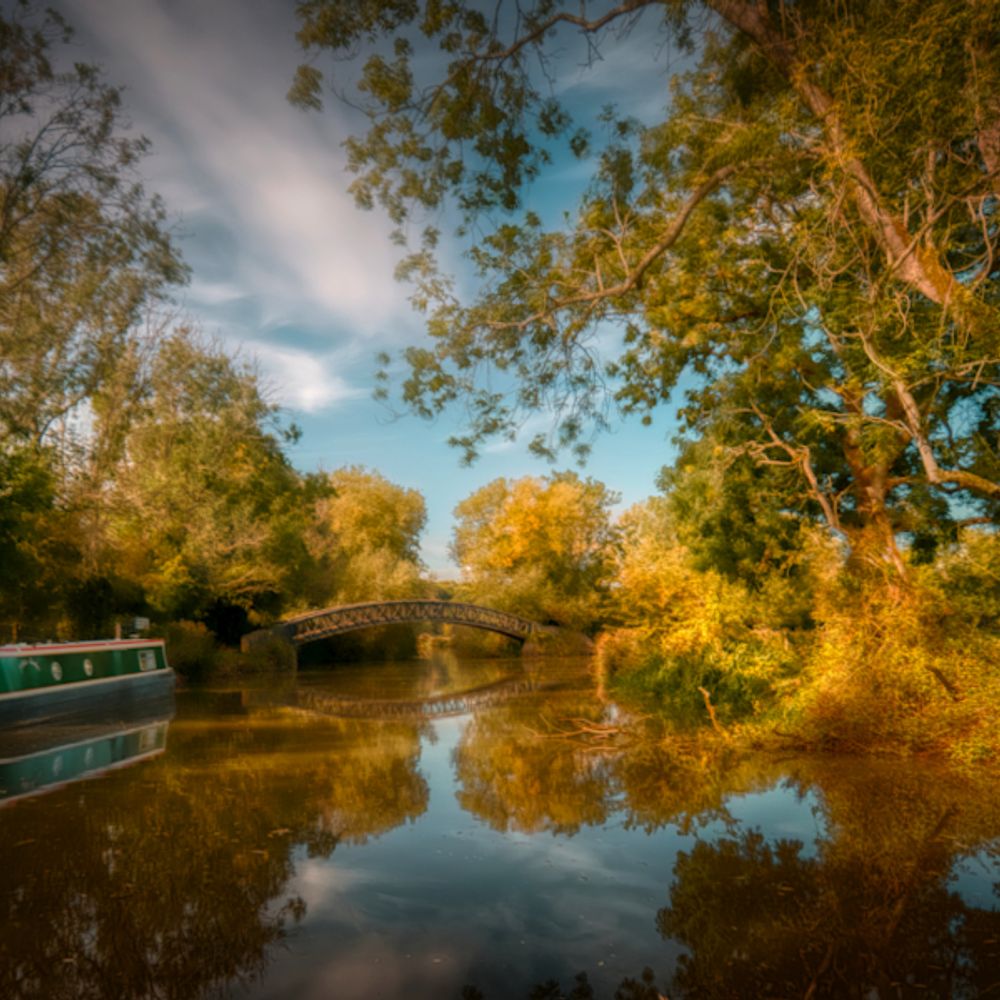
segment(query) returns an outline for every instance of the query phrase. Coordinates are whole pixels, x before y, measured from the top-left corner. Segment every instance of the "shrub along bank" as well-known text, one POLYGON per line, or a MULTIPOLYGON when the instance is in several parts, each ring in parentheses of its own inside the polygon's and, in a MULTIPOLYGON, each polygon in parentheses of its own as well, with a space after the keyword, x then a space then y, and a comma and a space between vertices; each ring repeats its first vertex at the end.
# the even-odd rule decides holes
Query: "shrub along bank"
POLYGON ((907 566, 905 577, 887 579, 883 572, 857 573, 834 542, 814 534, 788 564, 750 583, 697 567, 691 552, 682 546, 663 545, 654 559, 648 549, 636 567, 637 554, 625 546, 615 609, 623 623, 600 634, 596 660, 621 696, 663 712, 680 725, 710 725, 745 740, 811 748, 898 753, 936 753, 967 762, 1000 759, 1000 734, 995 715, 1000 693, 1000 541, 995 534, 969 532, 930 563, 907 566))

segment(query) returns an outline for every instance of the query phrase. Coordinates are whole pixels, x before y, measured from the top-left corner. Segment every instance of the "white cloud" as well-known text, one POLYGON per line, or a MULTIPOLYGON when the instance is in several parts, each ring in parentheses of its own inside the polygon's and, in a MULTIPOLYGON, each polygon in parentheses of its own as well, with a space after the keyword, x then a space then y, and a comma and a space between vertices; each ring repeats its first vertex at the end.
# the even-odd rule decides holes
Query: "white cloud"
POLYGON ((434 534, 421 540, 421 556, 433 576, 448 579, 454 578, 459 573, 449 550, 449 539, 443 536, 434 534))
MULTIPOLYGON (((154 139, 154 155, 143 165, 151 188, 162 192, 171 211, 180 211, 196 268, 203 263, 227 275, 227 284, 261 300, 263 318, 278 325, 323 313, 356 337, 375 338, 407 311, 404 292, 393 280, 394 252, 383 216, 358 212, 349 195, 341 142, 347 130, 335 107, 320 116, 303 114, 287 104, 285 94, 298 59, 291 9, 258 0, 213 0, 212 4, 186 0, 64 0, 71 20, 93 44, 111 82, 126 84, 126 102, 138 128, 154 139), (207 229, 226 231, 231 238, 224 247, 198 247, 207 229)), ((188 296, 196 311, 203 285, 195 281, 188 296)))
POLYGON ((346 400, 361 398, 368 394, 368 389, 350 384, 336 369, 342 362, 342 354, 338 352, 326 355, 319 355, 313 351, 277 346, 270 342, 247 342, 246 347, 259 361, 279 405, 309 413, 318 413, 346 400))

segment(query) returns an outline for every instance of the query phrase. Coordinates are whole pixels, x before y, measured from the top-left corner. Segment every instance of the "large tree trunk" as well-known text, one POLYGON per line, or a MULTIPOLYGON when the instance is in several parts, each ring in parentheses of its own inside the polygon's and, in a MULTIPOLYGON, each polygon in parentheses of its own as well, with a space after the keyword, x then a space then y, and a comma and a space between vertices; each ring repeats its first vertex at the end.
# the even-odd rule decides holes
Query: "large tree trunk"
POLYGON ((885 578, 887 583, 896 586, 906 584, 909 570, 896 542, 896 532, 888 508, 891 468, 899 449, 892 449, 877 458, 867 455, 862 448, 860 430, 856 427, 847 427, 843 442, 844 454, 852 474, 858 524, 844 528, 851 548, 848 564, 850 570, 865 578, 875 574, 885 578))

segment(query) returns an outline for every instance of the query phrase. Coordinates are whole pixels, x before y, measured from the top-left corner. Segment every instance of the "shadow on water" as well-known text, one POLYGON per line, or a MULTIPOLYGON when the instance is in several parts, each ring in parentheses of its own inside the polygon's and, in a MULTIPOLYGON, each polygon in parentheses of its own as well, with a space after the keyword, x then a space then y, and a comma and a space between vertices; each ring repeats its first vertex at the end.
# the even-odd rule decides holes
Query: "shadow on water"
POLYGON ((453 662, 427 668, 386 665, 304 682, 293 700, 289 688, 181 694, 164 752, 97 779, 73 784, 0 808, 0 996, 10 998, 363 996, 650 1000, 655 997, 979 997, 1000 993, 1000 786, 991 776, 958 774, 920 762, 678 756, 656 742, 637 743, 618 753, 563 738, 565 720, 600 722, 617 710, 595 697, 587 670, 565 662, 514 668, 453 662), (340 716, 303 705, 298 694, 371 702, 456 698, 464 687, 505 693, 457 718, 340 716))

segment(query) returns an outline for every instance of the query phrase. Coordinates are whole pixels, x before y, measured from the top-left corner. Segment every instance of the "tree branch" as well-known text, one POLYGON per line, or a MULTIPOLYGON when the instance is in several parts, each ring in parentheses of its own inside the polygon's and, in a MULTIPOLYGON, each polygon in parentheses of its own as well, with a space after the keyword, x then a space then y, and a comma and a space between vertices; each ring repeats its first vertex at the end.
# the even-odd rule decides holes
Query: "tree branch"
POLYGON ((934 486, 950 483, 989 497, 1000 497, 1000 484, 968 471, 959 469, 941 469, 934 454, 930 440, 924 430, 924 420, 916 400, 902 376, 880 357, 870 337, 863 331, 859 331, 859 338, 866 355, 872 363, 888 380, 901 409, 906 429, 918 451, 928 482, 934 486))
POLYGON ((751 410, 761 422, 771 441, 773 446, 783 450, 789 457, 791 463, 799 466, 814 498, 819 505, 830 528, 838 533, 842 533, 840 518, 835 504, 821 487, 812 464, 809 446, 795 446, 786 441, 777 434, 770 419, 753 403, 751 410))
POLYGON ((814 81, 791 40, 778 33, 770 22, 766 5, 742 0, 706 0, 707 5, 732 26, 752 40, 761 52, 787 80, 804 104, 822 124, 834 159, 848 178, 859 213, 874 234, 893 268, 902 280, 940 306, 953 308, 966 321, 971 319, 968 308, 972 301, 969 293, 941 261, 936 251, 930 245, 919 248, 901 219, 897 218, 886 208, 878 187, 864 163, 854 152, 838 107, 832 96, 814 81))
POLYGON ((513 329, 522 330, 535 323, 543 320, 561 310, 572 306, 589 304, 624 295, 636 288, 646 273, 659 257, 673 246, 680 237, 695 208, 727 179, 748 163, 727 165, 719 168, 690 195, 676 215, 672 218, 663 235, 640 259, 622 281, 614 285, 555 299, 551 304, 516 322, 500 322, 488 324, 494 329, 513 329))
POLYGON ((542 21, 533 29, 510 44, 506 49, 482 54, 474 52, 466 53, 474 60, 480 62, 504 62, 528 46, 542 39, 547 32, 561 23, 573 25, 586 34, 593 34, 619 18, 634 13, 651 6, 661 6, 661 0, 628 0, 599 17, 593 20, 566 12, 559 12, 542 21))

